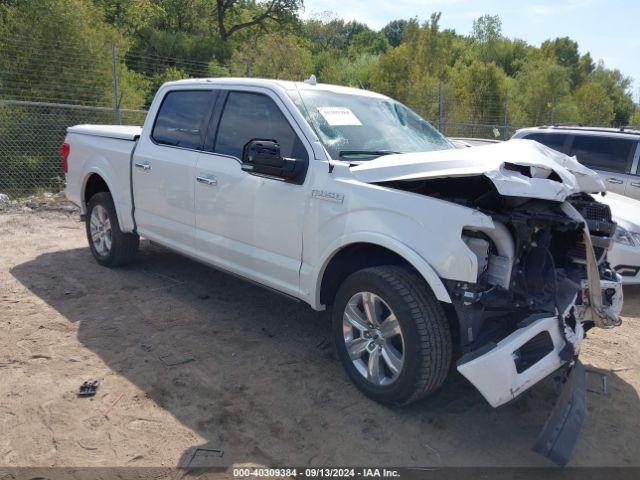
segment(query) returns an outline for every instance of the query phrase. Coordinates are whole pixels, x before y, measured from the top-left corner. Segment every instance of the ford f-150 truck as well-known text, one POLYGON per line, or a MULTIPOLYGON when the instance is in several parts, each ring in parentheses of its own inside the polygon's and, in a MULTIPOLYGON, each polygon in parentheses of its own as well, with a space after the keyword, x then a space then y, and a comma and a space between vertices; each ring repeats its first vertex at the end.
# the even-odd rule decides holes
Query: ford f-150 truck
POLYGON ((618 325, 623 298, 619 278, 605 258, 616 227, 608 207, 589 195, 606 190, 601 178, 574 159, 530 140, 514 140, 487 146, 457 149, 426 121, 397 101, 373 92, 318 83, 312 78, 304 82, 228 78, 177 81, 165 84, 158 90, 143 127, 80 125, 69 128, 62 151, 67 197, 80 206, 92 254, 100 265, 116 267, 134 259, 141 236, 182 254, 308 303, 316 311, 330 307, 336 350, 350 379, 365 395, 385 404, 407 404, 434 392, 442 385, 453 363, 493 407, 503 406, 546 377, 557 376, 566 383, 535 448, 560 464, 568 461, 585 415, 585 372, 577 358, 586 331, 594 326, 606 328, 618 325))

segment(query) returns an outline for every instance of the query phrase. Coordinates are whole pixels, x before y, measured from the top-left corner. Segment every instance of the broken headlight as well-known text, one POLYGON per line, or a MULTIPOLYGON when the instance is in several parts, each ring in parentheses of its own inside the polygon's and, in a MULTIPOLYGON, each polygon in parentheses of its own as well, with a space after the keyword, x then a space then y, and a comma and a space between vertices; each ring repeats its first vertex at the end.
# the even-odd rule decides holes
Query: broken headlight
POLYGON ((635 246, 637 241, 640 240, 640 234, 630 232, 618 225, 615 230, 614 237, 614 241, 621 244, 631 246, 635 246), (633 240, 635 236, 635 241, 633 240))

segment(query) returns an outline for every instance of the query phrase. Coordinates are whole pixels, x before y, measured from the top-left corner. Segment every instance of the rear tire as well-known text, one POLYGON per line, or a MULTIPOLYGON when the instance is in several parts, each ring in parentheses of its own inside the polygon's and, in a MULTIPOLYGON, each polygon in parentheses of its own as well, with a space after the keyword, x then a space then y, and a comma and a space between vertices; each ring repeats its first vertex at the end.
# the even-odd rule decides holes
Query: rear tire
POLYGON ((103 266, 114 267, 126 265, 134 260, 139 248, 139 235, 132 233, 124 233, 120 229, 113 199, 109 192, 101 192, 92 196, 88 203, 85 222, 88 241, 92 253, 97 262, 103 266))
POLYGON ((452 343, 450 329, 444 310, 423 278, 409 269, 396 266, 378 266, 357 271, 348 277, 338 289, 332 313, 332 327, 338 355, 351 380, 363 394, 382 404, 401 405, 416 401, 436 391, 447 377, 452 359, 452 343))

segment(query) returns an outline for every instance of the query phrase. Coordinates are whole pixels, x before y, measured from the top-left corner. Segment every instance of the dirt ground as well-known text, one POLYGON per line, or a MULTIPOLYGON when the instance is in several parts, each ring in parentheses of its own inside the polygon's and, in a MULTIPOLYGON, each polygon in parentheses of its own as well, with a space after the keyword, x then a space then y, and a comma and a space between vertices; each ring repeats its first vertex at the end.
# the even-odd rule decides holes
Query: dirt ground
MULTIPOLYGON (((11 207, 0 215, 0 466, 177 466, 201 446, 194 461, 223 466, 251 463, 260 465, 549 466, 550 462, 530 450, 555 400, 553 381, 540 384, 518 401, 494 411, 464 379, 455 373, 436 396, 404 409, 387 409, 364 398, 351 386, 333 352, 326 317, 292 301, 144 242, 137 263, 115 271, 100 267, 92 260, 81 224, 74 210, 58 202, 52 206, 11 207), (101 382, 95 398, 76 397, 80 383, 91 378, 101 382)), ((583 347, 582 360, 590 371, 588 400, 589 416, 571 465, 612 466, 640 465, 640 355, 639 351, 640 289, 627 287, 623 326, 609 331, 591 331, 583 347), (602 374, 607 376, 607 395, 602 392, 602 374)))

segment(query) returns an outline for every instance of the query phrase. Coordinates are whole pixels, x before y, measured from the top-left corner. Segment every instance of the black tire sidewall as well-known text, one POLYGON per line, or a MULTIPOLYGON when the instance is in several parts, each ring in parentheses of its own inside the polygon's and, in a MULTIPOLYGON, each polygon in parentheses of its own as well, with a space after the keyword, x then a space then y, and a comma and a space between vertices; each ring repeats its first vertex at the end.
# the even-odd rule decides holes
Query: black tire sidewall
POLYGON ((362 270, 353 274, 344 281, 336 296, 332 311, 332 326, 337 353, 350 378, 359 390, 369 397, 381 403, 393 405, 403 404, 413 396, 420 373, 422 358, 418 331, 409 306, 398 290, 391 285, 384 277, 375 274, 370 270, 362 270), (396 315, 401 328, 404 342, 404 353, 405 357, 403 369, 399 376, 392 384, 384 386, 378 386, 371 383, 364 378, 353 365, 346 348, 343 333, 343 313, 349 299, 357 293, 366 291, 371 292, 382 298, 396 315))

